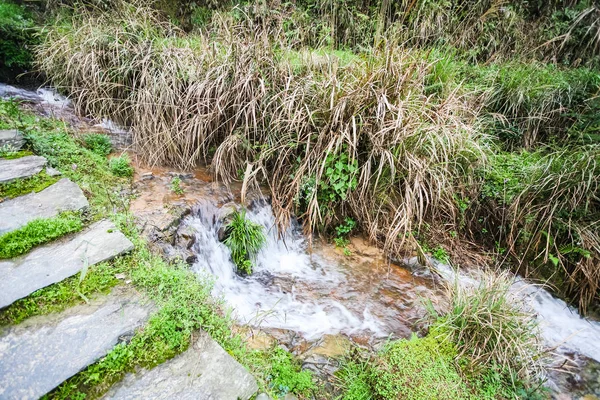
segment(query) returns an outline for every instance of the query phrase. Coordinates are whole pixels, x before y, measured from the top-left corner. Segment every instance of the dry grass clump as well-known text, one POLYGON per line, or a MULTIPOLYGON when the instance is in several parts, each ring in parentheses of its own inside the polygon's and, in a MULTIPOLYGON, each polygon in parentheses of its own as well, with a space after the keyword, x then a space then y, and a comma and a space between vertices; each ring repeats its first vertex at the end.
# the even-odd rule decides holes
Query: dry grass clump
POLYGON ((72 26, 51 30, 38 52, 40 67, 58 86, 70 91, 81 113, 110 117, 131 126, 136 147, 150 162, 171 164, 186 168, 193 167, 198 161, 211 159, 215 175, 226 181, 237 179, 243 172, 246 188, 266 179, 271 189, 274 209, 282 226, 293 212, 301 213, 310 228, 326 227, 348 213, 354 215, 373 239, 382 241, 390 252, 398 252, 413 229, 425 220, 456 220, 455 194, 469 187, 469 171, 484 158, 480 135, 474 127, 478 110, 470 101, 470 95, 458 86, 444 94, 429 93, 427 78, 435 61, 426 61, 400 48, 388 47, 378 57, 341 64, 328 56, 299 64, 288 57, 288 49, 275 50, 260 29, 253 40, 244 40, 246 29, 221 20, 223 26, 216 41, 201 35, 182 37, 176 29, 162 22, 150 9, 123 4, 111 13, 83 15, 72 20, 72 26))
POLYGON ((498 273, 485 273, 477 286, 462 284, 458 281, 448 284, 447 288, 450 301, 448 308, 439 313, 431 311, 432 322, 443 336, 447 335, 457 347, 460 357, 470 360, 469 368, 476 372, 491 368, 497 370, 510 380, 524 382, 539 382, 544 377, 545 367, 545 353, 534 314, 525 305, 511 289, 514 278, 508 272, 498 273))

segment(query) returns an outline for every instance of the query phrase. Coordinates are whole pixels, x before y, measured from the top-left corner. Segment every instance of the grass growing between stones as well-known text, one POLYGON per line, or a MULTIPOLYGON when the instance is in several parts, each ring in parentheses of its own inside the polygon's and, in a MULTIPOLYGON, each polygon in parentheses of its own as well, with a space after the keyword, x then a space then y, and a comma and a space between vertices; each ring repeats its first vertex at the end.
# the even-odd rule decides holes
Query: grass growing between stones
POLYGON ((42 218, 31 221, 24 226, 16 230, 0 236, 0 259, 6 259, 18 256, 29 251, 35 246, 46 243, 70 233, 77 232, 83 228, 83 223, 79 214, 73 213, 64 213, 54 218, 42 218))
POLYGON ((82 296, 89 298, 95 295, 107 293, 120 282, 114 275, 122 272, 117 265, 110 263, 102 263, 90 266, 84 280, 79 284, 80 276, 78 275, 68 278, 60 282, 41 289, 24 298, 17 301, 8 307, 0 311, 0 326, 17 324, 33 316, 59 312, 71 307, 86 302, 82 296))
POLYGON ((46 174, 44 170, 38 174, 29 178, 16 180, 8 183, 0 184, 0 199, 5 200, 14 198, 34 192, 40 192, 58 181, 61 177, 52 177, 46 174))

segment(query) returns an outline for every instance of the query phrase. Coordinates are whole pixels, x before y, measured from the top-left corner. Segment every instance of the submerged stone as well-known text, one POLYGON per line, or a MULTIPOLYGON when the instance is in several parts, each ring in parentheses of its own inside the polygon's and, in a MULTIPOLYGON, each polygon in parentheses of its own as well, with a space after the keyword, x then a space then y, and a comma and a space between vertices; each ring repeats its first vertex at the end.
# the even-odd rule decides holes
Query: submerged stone
POLYGON ((229 355, 205 332, 201 332, 198 339, 188 350, 172 359, 150 370, 143 370, 135 374, 130 374, 106 395, 105 399, 125 400, 146 399, 213 400, 249 399, 257 392, 258 386, 253 376, 240 364, 229 355))
POLYGON ((39 398, 50 391, 69 378, 108 353, 119 341, 121 337, 129 335, 148 318, 152 305, 130 289, 117 288, 107 297, 96 300, 86 305, 74 307, 62 313, 49 316, 35 317, 19 325, 9 328, 0 337, 0 398, 26 400, 39 398))
POLYGON ((101 221, 94 224, 84 231, 69 238, 40 247, 21 257, 8 261, 0 262, 0 308, 8 306, 18 299, 25 297, 37 290, 60 281, 77 273, 85 267, 109 260, 123 253, 133 250, 133 244, 109 221, 101 221))
POLYGON ((67 211, 77 211, 85 209, 89 206, 88 202, 78 185, 68 179, 64 178, 51 186, 37 193, 33 193, 0 203, 0 234, 15 230, 38 218, 51 218, 57 216, 60 212, 67 211))
POLYGON ((0 159, 0 183, 7 183, 18 179, 27 178, 40 173, 46 165, 47 161, 44 157, 36 156, 26 156, 21 158, 11 159, 0 159))

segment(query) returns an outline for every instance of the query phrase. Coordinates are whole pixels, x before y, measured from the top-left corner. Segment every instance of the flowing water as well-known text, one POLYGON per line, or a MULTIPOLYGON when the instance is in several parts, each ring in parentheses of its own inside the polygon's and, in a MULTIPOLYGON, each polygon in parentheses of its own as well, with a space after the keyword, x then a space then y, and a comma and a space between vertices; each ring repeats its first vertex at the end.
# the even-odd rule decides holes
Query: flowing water
POLYGON ((204 202, 196 208, 196 212, 183 223, 196 230, 196 242, 194 246, 198 259, 193 268, 198 271, 209 271, 216 279, 215 294, 222 296, 235 311, 235 315, 240 322, 263 328, 290 330, 299 333, 307 340, 314 340, 323 336, 342 333, 351 337, 385 338, 389 336, 407 336, 419 314, 419 296, 428 297, 438 296, 425 279, 398 272, 401 268, 376 257, 368 257, 365 265, 349 265, 338 254, 316 244, 310 253, 307 248, 308 244, 295 220, 281 238, 274 227, 274 219, 270 206, 265 203, 256 204, 246 215, 253 221, 262 225, 267 235, 267 243, 255 261, 254 272, 251 276, 243 278, 235 273, 228 248, 218 240, 218 232, 221 227, 220 210, 210 202, 204 202))

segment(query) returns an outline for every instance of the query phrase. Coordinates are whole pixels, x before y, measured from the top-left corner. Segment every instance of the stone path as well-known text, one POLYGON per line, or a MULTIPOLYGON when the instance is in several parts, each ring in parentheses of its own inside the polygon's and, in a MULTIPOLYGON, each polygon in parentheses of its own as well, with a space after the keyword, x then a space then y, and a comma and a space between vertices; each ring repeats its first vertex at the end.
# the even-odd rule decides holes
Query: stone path
POLYGON ((129 336, 133 334, 134 329, 142 325, 149 316, 152 306, 131 289, 116 288, 108 297, 94 303, 72 308, 60 314, 47 317, 35 317, 23 324, 10 328, 0 336, 0 399, 37 399, 53 389, 67 379, 108 353, 119 341, 122 336, 129 336))
POLYGON ((201 400, 233 400, 238 399, 247 400, 257 392, 258 388, 255 380, 246 369, 225 352, 206 332, 200 332, 199 337, 191 348, 185 352, 151 370, 144 370, 134 374, 130 374, 107 394, 104 399, 111 400, 156 399, 201 400))
POLYGON ((53 185, 37 193, 33 193, 0 203, 0 235, 15 230, 38 218, 49 218, 57 216, 60 212, 67 211, 76 211, 85 209, 89 206, 88 202, 80 188, 74 183, 66 178, 64 178, 53 185))
POLYGON ((108 260, 133 249, 133 244, 109 221, 101 221, 91 226, 82 232, 68 238, 39 247, 19 258, 8 261, 0 262, 0 308, 8 306, 13 302, 51 284, 56 283, 79 272, 86 266, 90 266, 108 260))
POLYGON ((39 173, 46 166, 47 161, 44 157, 34 156, 27 156, 10 160, 0 159, 0 183, 7 183, 18 179, 30 177, 39 173))
MULTIPOLYGON (((51 391, 68 379, 107 354, 121 341, 132 336, 137 328, 142 327, 154 309, 152 304, 146 300, 131 287, 115 287, 110 295, 93 299, 90 303, 70 308, 61 313, 29 318, 19 325, 0 328, 0 399, 37 399, 51 391)), ((195 344, 184 353, 149 371, 142 371, 129 377, 110 392, 107 398, 122 399, 249 399, 257 392, 257 384, 253 377, 205 333, 201 332, 195 344)), ((0 260, 0 310, 40 289, 61 281, 80 272, 87 267, 105 261, 132 250, 134 246, 110 221, 100 221, 77 233, 37 247, 29 252, 11 260, 0 260)), ((37 193, 31 193, 0 203, 0 235, 19 229, 32 220, 57 216, 60 212, 85 210, 90 204, 77 184, 65 178, 37 193)), ((0 185, 38 174, 47 164, 45 157, 27 156, 11 160, 0 158, 0 185)), ((0 147, 20 148, 25 141, 17 131, 0 131, 0 147)), ((52 175, 61 172, 47 168, 47 174, 52 175)))

